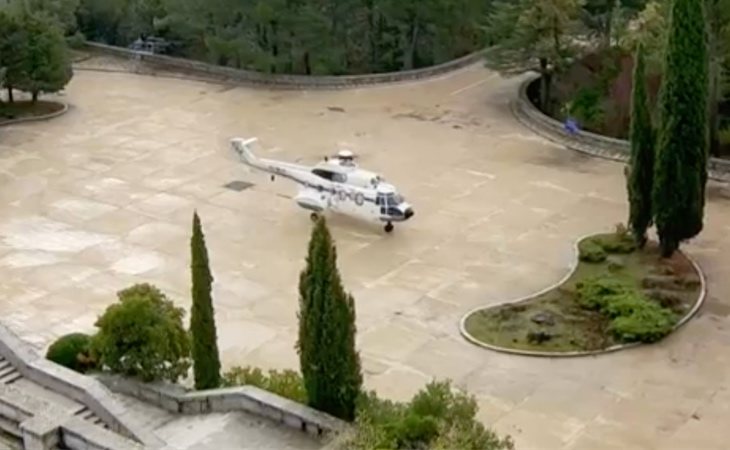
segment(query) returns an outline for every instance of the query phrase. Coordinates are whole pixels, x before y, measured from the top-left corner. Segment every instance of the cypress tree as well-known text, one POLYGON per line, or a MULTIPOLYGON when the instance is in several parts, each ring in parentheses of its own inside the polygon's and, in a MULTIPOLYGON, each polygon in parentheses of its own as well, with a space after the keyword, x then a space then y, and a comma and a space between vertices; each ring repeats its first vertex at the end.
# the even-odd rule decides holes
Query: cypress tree
POLYGON ((196 212, 194 212, 193 221, 193 229, 191 241, 192 304, 190 329, 192 340, 192 350, 195 385, 196 390, 218 388, 220 384, 220 363, 217 342, 217 336, 211 294, 211 287, 213 279, 210 271, 207 250, 200 220, 196 212))
POLYGON ((695 236, 702 230, 707 176, 708 128, 708 62, 707 33, 702 0, 673 0, 671 8, 670 25, 664 63, 664 77, 660 99, 660 121, 653 190, 654 219, 659 237, 663 256, 670 257, 683 241, 695 236))
POLYGON ((645 73, 644 50, 640 44, 636 53, 633 77, 630 134, 631 150, 628 183, 628 192, 630 208, 629 221, 630 228, 639 246, 643 247, 646 242, 646 231, 652 221, 652 190, 654 155, 654 133, 652 126, 647 93, 645 73))
POLYGON ((314 226, 309 244, 305 270, 301 272, 299 286, 299 332, 297 348, 309 405, 319 410, 351 422, 355 416, 356 401, 361 391, 362 378, 359 354, 355 347, 356 324, 354 300, 343 288, 339 272, 336 266, 336 249, 323 217, 314 226))

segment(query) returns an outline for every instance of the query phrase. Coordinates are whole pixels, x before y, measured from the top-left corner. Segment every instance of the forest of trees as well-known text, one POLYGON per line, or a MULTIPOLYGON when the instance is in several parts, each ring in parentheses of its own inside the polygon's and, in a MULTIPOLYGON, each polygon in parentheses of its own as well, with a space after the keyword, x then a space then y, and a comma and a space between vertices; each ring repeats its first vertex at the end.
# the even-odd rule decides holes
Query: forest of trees
POLYGON ((438 64, 470 53, 484 46, 483 26, 491 0, 4 0, 11 2, 30 3, 33 9, 48 11, 64 24, 67 35, 125 47, 141 35, 162 37, 174 43, 172 54, 218 64, 267 72, 309 74, 350 74, 395 71, 438 64))
MULTIPOLYGON (((631 79, 634 52, 640 43, 645 50, 651 115, 658 114, 658 91, 664 74, 662 62, 667 40, 670 0, 495 0, 487 19, 486 36, 495 46, 487 55, 488 64, 498 70, 511 72, 533 69, 542 73, 541 86, 533 90, 534 100, 543 111, 561 120, 569 116, 575 118, 584 129, 620 138, 627 138, 629 133, 631 79)), ((711 148, 714 155, 730 155, 730 0, 696 0, 703 2, 707 21, 707 37, 709 48, 710 79, 709 83, 711 148)))

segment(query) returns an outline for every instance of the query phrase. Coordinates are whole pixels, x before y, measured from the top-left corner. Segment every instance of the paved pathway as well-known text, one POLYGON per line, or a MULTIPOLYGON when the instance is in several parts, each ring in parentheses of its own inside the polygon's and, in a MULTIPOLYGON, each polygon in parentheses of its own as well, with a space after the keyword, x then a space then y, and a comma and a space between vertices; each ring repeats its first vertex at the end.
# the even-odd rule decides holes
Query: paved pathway
POLYGON ((359 336, 367 387, 398 400, 408 398, 432 377, 449 377, 478 396, 481 418, 500 432, 512 434, 520 449, 726 449, 726 423, 730 413, 729 365, 730 257, 728 190, 712 185, 705 232, 687 248, 707 270, 711 295, 700 316, 679 333, 657 345, 595 358, 548 360, 496 354, 467 344, 458 334, 458 319, 474 307, 528 294, 562 278, 571 262, 573 241, 583 234, 607 230, 627 216, 621 165, 575 154, 538 138, 514 120, 507 105, 516 88, 516 80, 504 80, 482 68, 470 68, 435 81, 337 92, 275 92, 119 73, 77 72, 64 97, 74 108, 57 120, 0 129, 0 317, 24 337, 42 347, 64 332, 93 330, 94 320, 114 300, 116 291, 134 282, 153 281, 184 307, 189 307, 189 241, 192 210, 197 207, 203 222, 216 281, 215 296, 220 346, 224 363, 297 368, 295 350, 298 275, 303 266, 310 225, 307 213, 292 204, 293 185, 247 171, 228 153, 228 138, 258 136, 263 144, 261 155, 311 163, 345 145, 361 155, 360 164, 383 173, 415 205, 416 217, 387 236, 379 229, 336 217, 331 219, 344 280, 357 301, 359 336), (241 193, 222 186, 237 179, 256 184, 241 193))

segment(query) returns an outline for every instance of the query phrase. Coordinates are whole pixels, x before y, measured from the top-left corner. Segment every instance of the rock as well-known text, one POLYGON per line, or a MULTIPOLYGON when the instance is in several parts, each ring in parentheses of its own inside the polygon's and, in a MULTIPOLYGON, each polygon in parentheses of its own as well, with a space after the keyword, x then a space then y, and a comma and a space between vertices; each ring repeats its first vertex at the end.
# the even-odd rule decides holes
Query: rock
POLYGON ((659 302, 663 307, 671 309, 680 313, 683 309, 683 300, 675 291, 660 289, 647 289, 643 291, 646 296, 659 302))
POLYGON ((542 331, 535 332, 530 330, 527 335, 527 342, 534 344, 540 344, 547 341, 551 340, 553 336, 549 333, 542 331))
POLYGON ((555 326, 555 320, 554 315, 546 311, 542 311, 532 316, 531 319, 533 322, 542 325, 551 326, 555 326))
POLYGON ((648 289, 665 289, 670 290, 675 289, 681 286, 676 277, 667 275, 648 275, 642 279, 642 287, 648 289))
POLYGON ((606 260, 607 262, 609 271, 614 272, 619 270, 625 267, 625 261, 623 257, 616 255, 609 255, 606 260))
POLYGON ((678 280, 679 283, 684 287, 688 289, 696 289, 700 287, 701 286, 701 282, 699 278, 695 276, 686 276, 688 277, 683 277, 678 280))

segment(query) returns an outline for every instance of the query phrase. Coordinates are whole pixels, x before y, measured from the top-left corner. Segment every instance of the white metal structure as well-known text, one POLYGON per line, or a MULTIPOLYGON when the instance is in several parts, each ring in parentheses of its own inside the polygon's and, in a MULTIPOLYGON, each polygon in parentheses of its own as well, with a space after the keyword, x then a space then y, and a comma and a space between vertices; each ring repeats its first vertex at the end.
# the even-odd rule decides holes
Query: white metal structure
POLYGON ((383 223, 386 232, 393 231, 393 223, 406 221, 414 215, 413 209, 396 190, 394 186, 384 181, 382 177, 375 173, 360 169, 354 161, 355 156, 350 150, 341 150, 336 156, 329 158, 325 157, 323 161, 313 166, 307 166, 256 157, 251 149, 252 145, 257 142, 257 138, 243 139, 234 137, 231 141, 232 149, 242 162, 254 168, 271 174, 273 182, 274 176, 282 176, 299 184, 299 190, 294 199, 299 206, 310 211, 312 219, 316 219, 319 213, 329 210, 368 221, 383 223))

